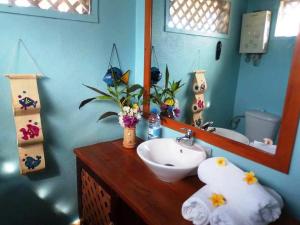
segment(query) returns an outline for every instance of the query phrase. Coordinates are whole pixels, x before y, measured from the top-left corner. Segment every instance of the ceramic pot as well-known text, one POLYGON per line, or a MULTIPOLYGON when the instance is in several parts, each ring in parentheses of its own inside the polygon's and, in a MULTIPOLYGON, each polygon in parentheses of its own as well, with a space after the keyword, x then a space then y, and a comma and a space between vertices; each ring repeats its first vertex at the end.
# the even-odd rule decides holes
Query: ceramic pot
POLYGON ((136 147, 136 128, 129 128, 125 127, 124 129, 123 146, 124 147, 130 149, 132 149, 136 147))

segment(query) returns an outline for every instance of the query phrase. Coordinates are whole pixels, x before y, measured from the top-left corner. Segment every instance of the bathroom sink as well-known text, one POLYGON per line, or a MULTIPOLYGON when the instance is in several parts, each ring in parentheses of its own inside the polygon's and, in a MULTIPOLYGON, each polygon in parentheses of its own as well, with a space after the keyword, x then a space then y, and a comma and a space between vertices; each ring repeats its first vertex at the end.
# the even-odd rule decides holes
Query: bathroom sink
POLYGON ((175 139, 167 138, 163 138, 161 139, 155 139, 144 142, 139 145, 137 149, 137 153, 138 155, 152 172, 161 180, 167 182, 174 182, 179 180, 191 174, 199 165, 202 161, 206 159, 206 153, 203 147, 198 145, 188 146, 177 143, 175 139))
POLYGON ((231 139, 235 141, 240 142, 244 144, 249 145, 250 142, 248 138, 244 135, 240 133, 229 129, 221 128, 216 128, 216 131, 212 132, 215 134, 231 139))

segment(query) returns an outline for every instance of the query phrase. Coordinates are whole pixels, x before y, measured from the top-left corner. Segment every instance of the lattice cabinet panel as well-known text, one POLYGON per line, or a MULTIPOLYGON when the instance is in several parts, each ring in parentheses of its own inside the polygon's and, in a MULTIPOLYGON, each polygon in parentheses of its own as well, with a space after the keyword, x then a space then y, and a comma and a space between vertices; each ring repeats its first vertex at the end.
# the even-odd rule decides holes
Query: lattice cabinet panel
POLYGON ((167 0, 166 18, 166 22, 167 30, 194 34, 209 33, 228 34, 229 29, 230 15, 231 5, 230 1, 226 0, 167 0))
POLYGON ((113 225, 113 224, 110 218, 111 210, 111 197, 93 178, 83 169, 81 170, 82 192, 82 208, 83 224, 86 225, 113 225))
POLYGON ((46 10, 53 10, 61 12, 73 13, 82 14, 90 14, 91 0, 0 0, 0 4, 4 4, 12 6, 27 7, 34 7, 46 10))

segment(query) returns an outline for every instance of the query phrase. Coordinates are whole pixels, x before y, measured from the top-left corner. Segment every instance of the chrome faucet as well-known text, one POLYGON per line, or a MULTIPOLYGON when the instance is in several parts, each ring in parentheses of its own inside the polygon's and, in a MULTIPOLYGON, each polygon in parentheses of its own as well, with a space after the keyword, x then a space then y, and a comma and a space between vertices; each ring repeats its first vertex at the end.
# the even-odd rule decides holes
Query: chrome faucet
POLYGON ((192 146, 193 144, 193 131, 189 129, 185 128, 181 128, 181 129, 186 131, 185 135, 182 137, 177 137, 176 140, 179 144, 180 143, 184 144, 188 146, 192 146))
POLYGON ((200 126, 202 127, 199 127, 203 130, 208 131, 208 130, 212 125, 213 127, 213 122, 211 121, 209 121, 207 122, 200 126))

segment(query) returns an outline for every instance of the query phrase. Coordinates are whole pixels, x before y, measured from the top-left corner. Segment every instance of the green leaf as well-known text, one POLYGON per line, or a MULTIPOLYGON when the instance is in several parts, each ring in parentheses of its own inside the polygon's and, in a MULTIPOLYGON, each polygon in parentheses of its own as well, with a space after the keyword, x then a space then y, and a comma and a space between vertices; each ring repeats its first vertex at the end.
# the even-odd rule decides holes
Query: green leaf
POLYGON ((108 100, 115 100, 110 96, 99 96, 95 98, 98 100, 105 100, 103 101, 108 100))
POLYGON ((144 88, 142 88, 139 93, 138 96, 138 100, 140 100, 144 93, 144 88))
POLYGON ((111 96, 106 93, 93 87, 83 84, 84 86, 96 92, 105 96, 111 96))
POLYGON ((110 94, 115 97, 117 97, 116 93, 114 91, 111 87, 108 87, 107 89, 110 94))
POLYGON ((95 96, 94 98, 90 98, 82 101, 80 104, 79 109, 80 109, 85 105, 90 102, 96 99, 95 96))
POLYGON ((170 76, 168 66, 166 65, 165 79, 165 89, 168 87, 169 79, 170 76))
POLYGON ((118 113, 114 112, 107 112, 103 113, 99 118, 98 121, 99 121, 112 116, 118 116, 118 113))
POLYGON ((172 82, 170 85, 171 89, 172 92, 176 91, 177 87, 176 82, 172 82))
POLYGON ((143 87, 142 86, 138 84, 136 84, 132 85, 129 89, 128 87, 127 93, 131 93, 137 91, 135 90, 143 89, 143 87))

